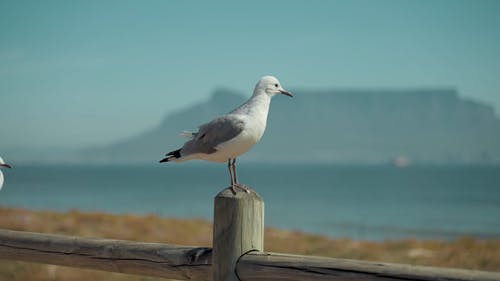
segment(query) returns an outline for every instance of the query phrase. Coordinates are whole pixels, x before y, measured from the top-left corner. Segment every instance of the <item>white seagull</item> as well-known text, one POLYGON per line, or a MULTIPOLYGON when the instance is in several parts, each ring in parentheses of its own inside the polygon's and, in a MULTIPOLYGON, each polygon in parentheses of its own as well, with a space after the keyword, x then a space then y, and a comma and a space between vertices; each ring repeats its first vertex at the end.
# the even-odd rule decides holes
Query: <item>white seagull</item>
POLYGON ((272 76, 263 76, 256 85, 253 94, 249 100, 229 113, 200 126, 198 132, 183 132, 182 135, 191 139, 184 144, 181 148, 170 152, 159 162, 181 162, 194 159, 198 159, 215 162, 227 162, 231 180, 231 190, 236 194, 236 187, 250 193, 248 186, 238 183, 236 172, 236 158, 250 150, 253 146, 259 142, 266 128, 267 119, 271 98, 277 94, 282 94, 292 97, 291 93, 283 89, 278 79, 272 76))
MULTIPOLYGON (((4 161, 0 156, 0 168, 4 167, 7 168, 12 168, 12 166, 4 162, 4 161)), ((1 170, 0 171, 0 190, 2 189, 4 180, 3 174, 1 170)))

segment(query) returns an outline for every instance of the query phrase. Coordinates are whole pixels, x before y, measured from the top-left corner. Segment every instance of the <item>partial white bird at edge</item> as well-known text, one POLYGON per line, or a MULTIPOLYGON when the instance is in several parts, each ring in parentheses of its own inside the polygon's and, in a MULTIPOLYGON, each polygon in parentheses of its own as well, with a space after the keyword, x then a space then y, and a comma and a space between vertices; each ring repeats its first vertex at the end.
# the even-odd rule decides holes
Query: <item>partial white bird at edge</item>
MULTIPOLYGON (((12 166, 4 162, 4 161, 0 156, 0 168, 9 168, 13 167, 12 166)), ((0 170, 0 190, 2 189, 4 181, 4 177, 2 172, 1 169, 0 170)))

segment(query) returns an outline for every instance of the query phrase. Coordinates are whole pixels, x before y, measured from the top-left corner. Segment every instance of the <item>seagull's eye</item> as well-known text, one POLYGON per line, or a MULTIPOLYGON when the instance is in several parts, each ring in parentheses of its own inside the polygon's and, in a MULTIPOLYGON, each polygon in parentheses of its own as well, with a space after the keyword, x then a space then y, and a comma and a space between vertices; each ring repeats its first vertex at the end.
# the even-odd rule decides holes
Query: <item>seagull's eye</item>
POLYGON ((274 85, 277 89, 279 85, 277 84, 274 85))

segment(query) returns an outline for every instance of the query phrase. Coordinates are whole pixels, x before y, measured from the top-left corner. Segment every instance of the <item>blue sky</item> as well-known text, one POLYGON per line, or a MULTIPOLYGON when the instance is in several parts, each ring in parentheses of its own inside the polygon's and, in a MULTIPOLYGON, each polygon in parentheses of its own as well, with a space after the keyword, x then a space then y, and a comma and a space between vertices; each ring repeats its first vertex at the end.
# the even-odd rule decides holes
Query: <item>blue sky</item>
POLYGON ((369 88, 456 87, 462 95, 493 105, 500 113, 500 1, 249 1, 244 3, 200 1, 2 1, 0 5, 0 147, 64 147, 71 148, 106 143, 133 135, 158 124, 166 114, 208 97, 211 91, 218 86, 226 86, 250 94, 258 78, 266 74, 276 74, 286 88, 369 88))

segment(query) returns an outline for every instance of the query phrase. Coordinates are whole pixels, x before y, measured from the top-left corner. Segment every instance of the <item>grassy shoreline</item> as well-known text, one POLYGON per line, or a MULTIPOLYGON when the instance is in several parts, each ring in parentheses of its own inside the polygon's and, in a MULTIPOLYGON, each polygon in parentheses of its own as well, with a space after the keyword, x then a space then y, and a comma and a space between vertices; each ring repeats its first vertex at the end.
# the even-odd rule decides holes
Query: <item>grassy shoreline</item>
MULTIPOLYGON (((265 247, 266 251, 377 261, 421 265, 463 268, 481 270, 500 271, 500 239, 480 239, 469 237, 463 237, 448 241, 407 239, 378 242, 347 239, 336 239, 294 231, 286 231, 273 228, 266 228, 265 239, 265 247)), ((199 246, 211 246, 212 236, 212 226, 210 222, 198 219, 183 219, 169 218, 152 215, 115 214, 83 212, 74 210, 66 212, 34 211, 25 209, 0 207, 0 228, 16 230, 93 237, 199 246)), ((98 280, 161 280, 163 279, 148 278, 55 266, 6 261, 0 260, 0 281, 5 280, 87 280, 91 279, 98 280)))

